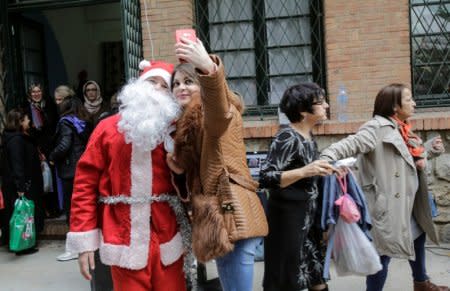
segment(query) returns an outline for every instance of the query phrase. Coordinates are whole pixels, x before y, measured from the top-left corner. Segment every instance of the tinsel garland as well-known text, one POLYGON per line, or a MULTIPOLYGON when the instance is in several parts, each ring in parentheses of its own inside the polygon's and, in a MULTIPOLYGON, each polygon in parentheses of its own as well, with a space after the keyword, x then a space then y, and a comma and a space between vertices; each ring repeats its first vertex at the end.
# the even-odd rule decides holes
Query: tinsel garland
POLYGON ((192 234, 191 227, 184 208, 178 196, 167 194, 161 194, 157 196, 152 196, 148 195, 140 197, 132 197, 121 194, 121 195, 114 196, 100 197, 99 202, 101 203, 114 205, 119 203, 128 204, 148 203, 159 202, 167 202, 173 210, 176 216, 177 223, 179 226, 183 245, 186 251, 184 258, 184 263, 183 268, 185 275, 190 281, 192 285, 192 290, 197 290, 197 273, 194 265, 196 261, 192 249, 192 234))

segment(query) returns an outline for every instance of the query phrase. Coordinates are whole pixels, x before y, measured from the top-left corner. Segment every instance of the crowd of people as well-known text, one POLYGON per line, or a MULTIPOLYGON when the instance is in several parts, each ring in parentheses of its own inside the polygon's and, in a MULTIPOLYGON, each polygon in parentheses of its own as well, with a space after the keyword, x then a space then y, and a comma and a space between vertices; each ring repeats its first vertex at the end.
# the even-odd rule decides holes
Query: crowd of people
MULTIPOLYGON (((73 89, 66 85, 59 86, 55 89, 53 99, 44 94, 44 88, 42 84, 33 82, 28 86, 26 102, 21 106, 7 113, 5 127, 2 137, 2 191, 5 202, 5 207, 0 213, 0 224, 2 232, 1 243, 7 246, 9 242, 9 220, 12 214, 16 198, 23 196, 34 202, 35 212, 34 216, 36 233, 39 241, 39 233, 43 231, 45 218, 65 217, 68 224, 70 219, 70 210, 73 181, 77 162, 84 150, 92 130, 102 115, 106 116, 110 109, 106 102, 102 100, 99 87, 95 81, 87 81, 82 90, 83 96, 77 96, 73 89), (51 186, 44 185, 43 172, 45 163, 51 171, 50 180, 46 180, 51 186)), ((78 254, 70 254, 66 253, 57 258, 62 261, 78 258, 78 254)), ((29 254, 38 251, 36 246, 16 254, 29 254)))
MULTIPOLYGON (((162 61, 142 62, 140 77, 127 83, 113 99, 109 107, 95 81, 87 81, 83 87, 81 100, 67 85, 55 89, 54 100, 44 98, 42 85, 32 83, 24 110, 15 109, 8 113, 2 140, 6 158, 6 170, 2 177, 2 188, 6 203, 1 222, 3 243, 8 244, 8 223, 16 198, 23 196, 34 201, 36 232, 42 231, 45 216, 54 207, 63 211, 70 226, 66 241, 66 251, 58 260, 78 259, 81 275, 92 282, 93 290, 165 290, 173 291, 196 290, 199 284, 193 266, 211 259, 215 260, 222 289, 228 291, 249 291, 253 289, 253 272, 255 252, 261 236, 265 236, 263 290, 329 290, 324 272, 327 231, 317 223, 321 210, 321 177, 332 175, 344 176, 350 169, 335 166, 334 162, 349 157, 357 157, 357 179, 365 194, 372 224, 371 235, 382 266, 381 270, 366 277, 367 291, 383 290, 391 257, 410 260, 415 291, 449 291, 448 287, 434 285, 426 273, 425 236, 437 243, 437 237, 431 217, 425 168, 427 160, 445 151, 439 136, 425 143, 412 130, 408 120, 414 113, 415 104, 410 90, 404 84, 391 84, 381 89, 375 99, 373 117, 356 132, 320 152, 312 133, 313 127, 327 119, 327 103, 324 90, 314 83, 303 83, 287 88, 281 99, 280 109, 291 122, 276 134, 261 168, 260 186, 269 190, 268 210, 262 221, 252 220, 244 204, 252 200, 234 199, 238 188, 255 189, 247 164, 243 130, 243 99, 227 87, 223 62, 218 56, 208 54, 201 41, 183 38, 175 46, 175 56, 183 62, 176 66, 162 61), (53 169, 57 188, 51 197, 43 196, 42 162, 47 162, 53 169), (242 224, 248 231, 241 232, 242 224)), ((23 253, 36 252, 34 248, 23 253)))

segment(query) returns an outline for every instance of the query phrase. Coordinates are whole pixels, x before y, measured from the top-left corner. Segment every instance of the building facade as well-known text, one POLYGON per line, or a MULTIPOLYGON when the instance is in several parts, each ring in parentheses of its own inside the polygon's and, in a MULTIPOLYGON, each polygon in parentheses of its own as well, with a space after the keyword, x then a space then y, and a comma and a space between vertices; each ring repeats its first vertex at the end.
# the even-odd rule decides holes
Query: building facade
MULTIPOLYGON (((36 79, 45 84, 50 95, 56 86, 63 83, 77 86, 79 73, 84 71, 101 84, 107 98, 129 78, 137 76, 139 59, 161 59, 177 63, 174 54, 175 30, 179 28, 194 28, 208 50, 223 57, 230 87, 242 95, 247 107, 245 115, 245 136, 248 152, 265 152, 283 120, 279 115, 277 106, 284 90, 290 85, 304 81, 313 81, 325 88, 330 106, 329 119, 314 130, 321 149, 346 135, 354 133, 363 122, 371 118, 374 98, 381 87, 394 82, 405 83, 411 86, 417 105, 417 111, 412 121, 415 129, 425 140, 439 134, 450 151, 450 0, 401 0, 397 1, 321 0, 48 0, 7 0, 0 3, 1 90, 0 95, 6 109, 14 107, 23 97, 28 80, 36 79), (341 87, 346 89, 348 100, 346 104, 338 104, 337 96, 341 87), (338 120, 338 110, 344 111, 345 118, 338 120)), ((443 241, 450 241, 450 154, 445 154, 433 161, 432 186, 441 214, 436 220, 443 241)))
MULTIPOLYGON (((258 152, 266 150, 280 123, 276 108, 282 93, 289 85, 301 81, 315 81, 326 89, 330 106, 330 120, 316 127, 315 134, 321 148, 349 134, 354 133, 363 122, 371 118, 374 100, 377 92, 385 85, 395 82, 408 84, 412 88, 417 105, 417 112, 412 120, 415 129, 425 140, 439 134, 450 151, 450 1, 423 1, 419 0, 383 1, 336 0, 330 1, 294 1, 244 0, 150 1, 141 1, 144 57, 151 58, 152 46, 155 57, 176 62, 173 55, 174 34, 177 28, 195 27, 199 37, 211 51, 220 55, 224 61, 231 86, 242 94, 249 110, 245 119, 245 136, 249 152, 258 152), (337 94, 343 84, 348 94, 347 121, 343 122, 337 119, 337 94)), ((445 154, 434 161, 431 175, 432 189, 441 214, 435 219, 443 241, 450 242, 450 154, 445 154)))

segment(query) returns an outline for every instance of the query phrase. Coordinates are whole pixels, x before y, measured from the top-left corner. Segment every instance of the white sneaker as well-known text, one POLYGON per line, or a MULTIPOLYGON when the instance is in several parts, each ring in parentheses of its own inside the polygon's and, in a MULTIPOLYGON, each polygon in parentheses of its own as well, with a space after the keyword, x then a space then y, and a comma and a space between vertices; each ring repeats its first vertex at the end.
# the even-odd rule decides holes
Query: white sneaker
POLYGON ((69 252, 66 251, 66 252, 58 256, 57 259, 59 261, 67 261, 71 260, 78 259, 78 254, 73 253, 69 252))

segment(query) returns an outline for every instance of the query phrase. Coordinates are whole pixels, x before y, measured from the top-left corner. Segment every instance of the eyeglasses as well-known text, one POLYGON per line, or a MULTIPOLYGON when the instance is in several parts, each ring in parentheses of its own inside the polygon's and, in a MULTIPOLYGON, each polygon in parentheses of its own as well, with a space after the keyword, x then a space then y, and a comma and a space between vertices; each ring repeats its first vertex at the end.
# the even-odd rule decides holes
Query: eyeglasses
POLYGON ((86 92, 93 91, 97 91, 97 88, 89 88, 85 90, 86 92))
POLYGON ((313 102, 312 101, 312 105, 323 105, 326 101, 324 97, 322 97, 317 100, 313 102))

